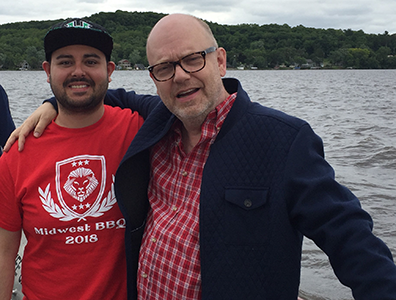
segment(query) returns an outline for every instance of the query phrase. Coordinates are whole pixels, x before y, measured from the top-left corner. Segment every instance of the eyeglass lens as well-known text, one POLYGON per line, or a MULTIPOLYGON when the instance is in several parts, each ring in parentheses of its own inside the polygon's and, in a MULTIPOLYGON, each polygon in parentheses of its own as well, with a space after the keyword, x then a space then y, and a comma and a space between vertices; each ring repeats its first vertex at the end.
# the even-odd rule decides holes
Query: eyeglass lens
POLYGON ((157 65, 153 67, 152 72, 157 80, 166 80, 172 78, 175 72, 176 64, 180 65, 186 72, 190 73, 198 71, 204 67, 205 63, 205 59, 202 53, 193 53, 183 58, 177 62, 169 62, 157 65))

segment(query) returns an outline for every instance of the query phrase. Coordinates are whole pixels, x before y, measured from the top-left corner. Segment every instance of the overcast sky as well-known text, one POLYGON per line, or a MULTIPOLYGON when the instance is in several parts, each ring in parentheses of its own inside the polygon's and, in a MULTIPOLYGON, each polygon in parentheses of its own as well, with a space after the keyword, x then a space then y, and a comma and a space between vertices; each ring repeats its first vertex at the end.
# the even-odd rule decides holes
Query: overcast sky
POLYGON ((161 13, 189 13, 205 20, 229 25, 245 23, 266 24, 287 24, 293 27, 301 24, 306 27, 362 30, 366 33, 382 34, 387 31, 391 34, 396 33, 396 0, 265 0, 197 0, 193 1, 183 0, 149 0, 145 1, 129 0, 71 0, 65 1, 43 0, 0 0, 0 24, 28 21, 54 20, 59 18, 66 19, 70 17, 84 17, 101 12, 113 12, 117 10, 145 12, 150 11, 161 13))

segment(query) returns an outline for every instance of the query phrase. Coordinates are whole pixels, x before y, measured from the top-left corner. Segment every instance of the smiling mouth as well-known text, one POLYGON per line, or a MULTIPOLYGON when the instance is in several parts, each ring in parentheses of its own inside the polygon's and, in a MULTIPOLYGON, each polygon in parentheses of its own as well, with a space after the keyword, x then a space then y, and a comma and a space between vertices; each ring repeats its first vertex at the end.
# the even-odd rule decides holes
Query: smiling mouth
POLYGON ((79 89, 88 87, 88 85, 71 85, 70 87, 73 89, 79 89))
POLYGON ((199 90, 197 87, 196 89, 192 89, 182 92, 177 95, 177 98, 180 98, 188 96, 193 94, 199 90))
POLYGON ((72 79, 67 80, 63 83, 63 87, 65 88, 78 89, 83 89, 94 86, 94 82, 93 81, 86 78, 70 78, 72 79))

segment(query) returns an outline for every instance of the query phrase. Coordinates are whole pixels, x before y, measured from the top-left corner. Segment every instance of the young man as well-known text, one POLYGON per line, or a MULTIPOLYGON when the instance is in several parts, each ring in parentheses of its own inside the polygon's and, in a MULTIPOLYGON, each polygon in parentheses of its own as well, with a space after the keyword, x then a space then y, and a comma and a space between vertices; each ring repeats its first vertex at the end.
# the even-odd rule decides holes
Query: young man
POLYGON ((113 43, 111 36, 101 26, 85 20, 74 19, 53 26, 44 39, 46 59, 43 66, 59 107, 59 113, 56 118, 48 127, 40 139, 28 136, 25 151, 19 153, 15 146, 0 158, 0 250, 0 300, 7 300, 11 298, 15 259, 22 229, 27 239, 22 268, 23 287, 22 291, 26 299, 32 300, 57 299, 127 299, 125 250, 124 237, 126 224, 116 201, 114 190, 114 175, 123 156, 143 121, 142 117, 130 111, 105 106, 103 102, 115 65, 110 60, 113 43))

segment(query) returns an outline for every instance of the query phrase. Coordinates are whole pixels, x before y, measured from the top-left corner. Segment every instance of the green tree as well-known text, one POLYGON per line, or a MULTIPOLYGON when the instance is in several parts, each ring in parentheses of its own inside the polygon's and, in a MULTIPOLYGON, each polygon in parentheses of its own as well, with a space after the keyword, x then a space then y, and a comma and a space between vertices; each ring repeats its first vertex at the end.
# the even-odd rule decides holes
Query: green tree
POLYGON ((32 46, 28 46, 26 50, 25 55, 26 60, 29 65, 31 69, 37 69, 41 68, 42 63, 45 59, 45 57, 44 50, 42 49, 37 50, 36 47, 32 46))
POLYGON ((135 49, 134 51, 133 49, 128 58, 132 66, 136 64, 142 63, 142 59, 140 55, 139 50, 135 49))
POLYGON ((389 60, 388 57, 391 53, 391 49, 390 48, 386 46, 382 46, 376 51, 375 55, 376 59, 381 67, 382 68, 389 68, 389 63, 388 65, 389 60))
MULTIPOLYGON (((288 25, 268 24, 261 25, 253 24, 225 25, 208 22, 220 46, 226 48, 228 55, 227 62, 229 66, 236 67, 240 65, 253 65, 260 68, 273 67, 277 65, 297 63, 311 59, 318 64, 328 60, 335 67, 382 68, 395 68, 393 56, 396 55, 396 34, 390 34, 386 31, 382 34, 366 34, 361 30, 357 31, 336 29, 318 29, 305 27, 301 25, 294 27, 288 25)), ((135 62, 147 65, 147 59, 145 49, 146 39, 153 25, 165 15, 151 12, 129 12, 118 10, 114 12, 101 12, 87 18, 106 27, 114 41, 112 60, 116 62, 125 58, 135 62)), ((62 20, 20 22, 0 25, 0 63, 3 69, 14 69, 25 59, 32 67, 39 68, 41 64, 44 37, 49 28, 62 20)))
POLYGON ((360 69, 358 68, 365 68, 367 67, 367 63, 370 55, 370 50, 366 49, 358 48, 349 48, 348 51, 350 55, 347 60, 347 66, 360 69))
POLYGON ((347 65, 347 61, 351 60, 351 55, 348 50, 349 49, 343 48, 341 48, 330 52, 329 59, 332 65, 337 66, 342 66, 346 67, 347 65))

